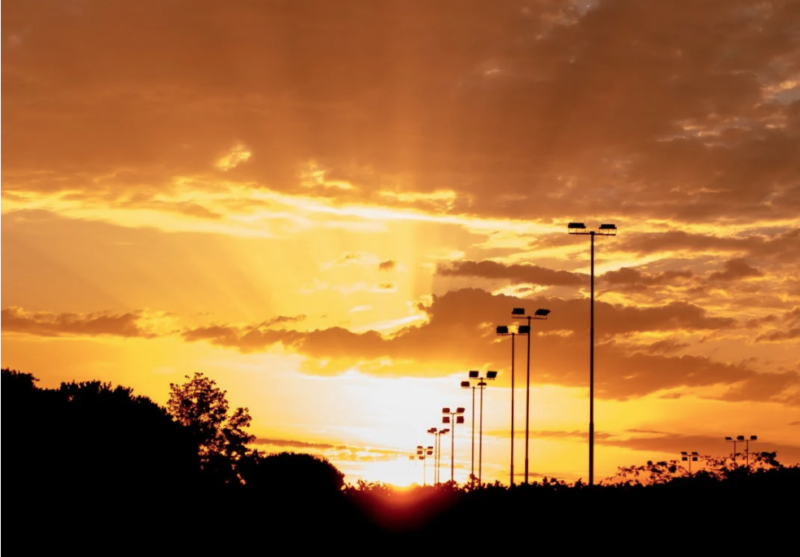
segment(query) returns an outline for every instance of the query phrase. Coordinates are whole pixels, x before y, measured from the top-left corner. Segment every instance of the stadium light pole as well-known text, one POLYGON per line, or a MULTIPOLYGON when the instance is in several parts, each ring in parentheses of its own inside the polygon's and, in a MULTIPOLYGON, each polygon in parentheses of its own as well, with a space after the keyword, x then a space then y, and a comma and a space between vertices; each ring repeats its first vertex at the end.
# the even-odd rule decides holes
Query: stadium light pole
POLYGON ((686 451, 681 451, 681 460, 687 462, 688 462, 689 474, 692 475, 691 466, 691 462, 697 462, 699 456, 697 452, 692 452, 690 453, 686 451))
POLYGON ((451 439, 451 482, 454 482, 454 450, 455 426, 458 424, 464 424, 464 416, 465 408, 459 406, 453 413, 449 407, 442 408, 443 417, 442 420, 443 424, 450 424, 452 428, 451 439))
POLYGON ((427 433, 433 434, 435 443, 434 448, 434 484, 440 483, 440 468, 441 446, 441 436, 446 434, 451 430, 447 429, 437 429, 435 426, 427 430, 427 433))
POLYGON ((754 442, 758 440, 758 437, 755 435, 751 435, 747 437, 743 435, 739 435, 734 438, 732 437, 727 437, 724 439, 728 442, 732 442, 734 447, 734 468, 737 468, 736 456, 737 458, 736 447, 737 442, 743 442, 746 444, 746 448, 745 452, 746 456, 746 465, 749 472, 749 442, 753 441, 754 442))
POLYGON ((471 439, 471 463, 470 482, 474 478, 475 444, 475 386, 471 385, 470 381, 462 381, 460 384, 462 388, 471 389, 472 391, 472 416, 471 439))
POLYGON ((590 412, 589 435, 589 486, 593 486, 594 482, 594 280, 595 254, 594 241, 596 236, 615 236, 617 232, 617 227, 613 224, 601 224, 598 230, 588 230, 583 223, 575 222, 568 223, 568 233, 575 235, 589 235, 591 240, 591 247, 590 316, 590 412))
POLYGON ((510 331, 508 326, 496 326, 496 332, 498 336, 511 336, 511 410, 510 433, 511 437, 510 442, 510 486, 514 486, 514 439, 515 435, 514 428, 515 398, 515 338, 518 333, 515 331, 510 331))
POLYGON ((750 470, 749 467, 749 442, 752 441, 757 441, 758 439, 756 435, 752 435, 745 441, 746 443, 746 465, 749 473, 750 470))
POLYGON ((426 447, 419 445, 417 447, 417 458, 423 461, 423 486, 427 485, 426 482, 426 465, 427 457, 433 455, 434 447, 430 446, 426 447))
POLYGON ((452 431, 448 428, 440 429, 438 434, 439 440, 439 451, 436 464, 437 472, 437 483, 441 483, 441 463, 442 447, 442 443, 441 436, 449 433, 452 431))
POLYGON ((434 452, 433 456, 434 460, 434 476, 433 481, 434 485, 438 483, 436 461, 437 463, 438 451, 438 441, 437 430, 435 427, 427 429, 427 433, 434 435, 434 452))
POLYGON ((527 319, 528 325, 522 325, 518 327, 518 334, 527 334, 527 340, 526 389, 526 400, 525 455, 525 484, 529 484, 529 425, 530 403, 530 354, 531 332, 531 320, 546 320, 551 310, 541 308, 536 310, 533 316, 527 315, 524 308, 513 308, 512 313, 512 318, 527 319))
MULTIPOLYGON (((476 382, 473 388, 477 387, 480 391, 480 407, 479 430, 478 468, 478 485, 481 485, 482 477, 482 434, 483 412, 483 392, 488 385, 487 380, 495 380, 499 372, 495 371, 487 371, 485 376, 481 376, 479 371, 475 370, 471 370, 469 373, 469 379, 476 382)), ((473 391, 473 409, 474 407, 474 389, 473 391)), ((465 383, 470 383, 470 380, 465 383)))
POLYGON ((738 440, 744 441, 744 436, 733 437, 729 437, 725 437, 726 442, 733 442, 733 469, 737 468, 737 456, 736 445, 738 440))

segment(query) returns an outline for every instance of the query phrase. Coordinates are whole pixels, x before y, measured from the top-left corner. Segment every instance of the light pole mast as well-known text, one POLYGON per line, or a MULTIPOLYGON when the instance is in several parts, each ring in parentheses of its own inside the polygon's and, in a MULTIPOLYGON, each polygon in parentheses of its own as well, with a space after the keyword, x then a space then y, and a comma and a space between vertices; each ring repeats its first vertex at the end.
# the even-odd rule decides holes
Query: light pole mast
POLYGON ((595 257, 594 241, 595 239, 595 231, 590 231, 591 257, 591 263, 590 296, 591 300, 590 307, 590 412, 589 435, 589 485, 592 486, 594 482, 594 437, 595 433, 594 416, 594 279, 595 257))
POLYGON ((590 235, 591 253, 590 303, 590 405, 589 428, 589 486, 594 486, 594 436, 595 432, 594 419, 594 289, 595 249, 594 241, 596 235, 607 236, 615 236, 617 231, 616 225, 612 224, 601 224, 598 231, 593 230, 587 231, 586 226, 582 223, 573 222, 568 224, 568 233, 578 235, 590 235))
POLYGON ((451 482, 454 482, 454 443, 456 424, 464 424, 464 415, 465 409, 462 407, 458 407, 453 413, 449 407, 446 407, 442 409, 443 416, 442 421, 443 424, 451 424, 452 429, 451 434, 451 482))
MULTIPOLYGON (((478 485, 481 485, 482 473, 482 450, 483 396, 483 391, 488 384, 485 380, 494 380, 497 376, 498 371, 487 371, 485 376, 481 376, 479 371, 471 370, 469 373, 469 378, 477 381, 476 385, 472 386, 473 392, 473 410, 474 408, 474 388, 479 388, 481 392, 480 399, 479 447, 478 468, 478 485)), ((470 387, 470 381, 466 381, 461 384, 464 387, 470 387)), ((473 426, 473 447, 474 445, 474 424, 473 426)), ((474 409, 473 411, 473 425, 474 423, 474 409)), ((474 456, 473 457, 473 469, 474 467, 474 456)), ((473 454, 474 455, 474 447, 473 454)))
POLYGON ((527 315, 524 308, 513 308, 512 313, 513 318, 527 319, 528 325, 523 325, 518 327, 518 334, 523 334, 527 335, 527 355, 526 370, 527 368, 526 387, 525 450, 525 484, 529 484, 529 460, 530 400, 530 356, 531 334, 531 319, 546 320, 550 310, 541 308, 536 310, 533 316, 527 315))
MULTIPOLYGON (((470 381, 462 381, 460 385, 463 388, 472 388, 472 416, 471 439, 471 463, 470 482, 474 476, 475 448, 475 386, 471 385, 470 381)), ((472 370, 469 375, 472 379, 472 370)))

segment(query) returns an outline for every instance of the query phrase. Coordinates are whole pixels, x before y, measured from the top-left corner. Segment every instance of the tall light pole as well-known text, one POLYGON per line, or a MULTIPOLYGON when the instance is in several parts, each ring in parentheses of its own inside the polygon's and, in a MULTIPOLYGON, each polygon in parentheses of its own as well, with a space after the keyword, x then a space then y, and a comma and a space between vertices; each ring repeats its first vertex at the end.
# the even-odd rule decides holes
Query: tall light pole
POLYGON ((725 441, 733 443, 734 450, 733 454, 734 468, 738 467, 737 466, 737 457, 736 446, 737 442, 742 442, 746 443, 746 464, 749 472, 749 441, 757 441, 758 439, 756 435, 752 435, 746 438, 744 435, 739 435, 735 438, 731 437, 725 437, 725 441))
POLYGON ((496 333, 501 336, 511 336, 511 420, 510 431, 511 435, 510 444, 510 486, 514 486, 514 443, 515 431, 514 427, 515 405, 515 338, 517 334, 523 334, 516 331, 510 330, 508 326, 497 326, 496 333))
POLYGON ((439 448, 437 460, 436 464, 437 472, 437 483, 441 483, 441 461, 442 447, 441 436, 450 433, 451 430, 448 428, 440 429, 438 434, 439 448))
POLYGON ((472 389, 472 416, 471 439, 471 463, 470 482, 472 482, 474 477, 475 447, 475 386, 471 385, 470 381, 462 381, 460 384, 462 388, 468 389, 472 389))
POLYGON ((529 484, 529 430, 530 400, 530 357, 531 323, 532 320, 546 320, 551 310, 541 308, 536 310, 533 316, 527 315, 524 308, 513 308, 512 313, 512 317, 520 319, 527 319, 529 325, 522 325, 518 327, 518 334, 526 334, 528 342, 527 345, 527 359, 526 368, 527 372, 526 387, 526 407, 525 462, 525 484, 529 484))
POLYGON ((690 453, 686 451, 681 452, 682 457, 681 460, 687 462, 688 462, 688 466, 690 477, 691 475, 691 462, 697 462, 699 456, 697 452, 692 452, 690 453))
POLYGON ((454 448, 455 428, 456 424, 464 424, 464 416, 465 408, 459 406, 453 413, 449 407, 442 408, 443 417, 442 420, 443 424, 451 424, 452 428, 451 439, 451 482, 454 482, 454 448))
POLYGON ((568 233, 575 235, 589 235, 591 239, 591 292, 590 297, 591 301, 590 306, 590 412, 589 435, 589 486, 594 485, 594 283, 595 251, 594 244, 595 236, 615 236, 617 231, 616 225, 612 224, 601 224, 598 230, 587 230, 584 223, 572 222, 568 224, 568 233))
POLYGON ((438 459, 438 442, 437 427, 427 429, 427 433, 434 435, 434 452, 433 456, 434 460, 434 477, 433 481, 434 485, 438 483, 437 470, 436 463, 438 459))
POLYGON ((449 429, 437 429, 435 426, 427 430, 427 433, 434 435, 434 439, 435 443, 434 448, 434 484, 440 483, 440 467, 441 445, 441 435, 449 434, 449 429))
POLYGON ((746 446, 746 464, 748 472, 750 471, 749 466, 749 442, 752 441, 757 441, 758 439, 756 435, 752 435, 747 439, 745 440, 746 446))
MULTIPOLYGON (((498 372, 496 371, 487 371, 485 376, 481 376, 479 371, 475 370, 471 370, 469 373, 469 377, 473 382, 476 381, 473 388, 477 387, 480 391, 480 414, 479 423, 478 478, 478 485, 481 485, 482 473, 482 434, 483 412, 483 392, 488 385, 487 380, 492 380, 496 379, 498 372)), ((473 392, 473 416, 474 414, 474 390, 473 392)), ((467 382, 469 386, 469 381, 467 382)))
POLYGON ((427 457, 433 455, 434 447, 430 446, 426 447, 419 445, 417 447, 417 458, 423 461, 423 486, 427 485, 426 484, 426 465, 427 457))

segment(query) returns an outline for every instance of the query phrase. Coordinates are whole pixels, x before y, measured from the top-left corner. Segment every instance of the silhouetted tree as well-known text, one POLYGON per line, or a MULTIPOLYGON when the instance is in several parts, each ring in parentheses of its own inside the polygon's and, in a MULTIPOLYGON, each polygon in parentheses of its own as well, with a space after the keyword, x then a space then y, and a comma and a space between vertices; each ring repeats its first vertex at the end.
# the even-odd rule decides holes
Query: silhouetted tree
POLYGON ((136 517, 144 506, 148 516, 155 520, 158 515, 152 504, 156 497, 182 502, 186 493, 192 493, 200 470, 196 443, 188 431, 173 420, 166 410, 145 397, 134 395, 131 389, 94 381, 64 383, 57 389, 39 389, 32 375, 3 369, 2 377, 3 504, 14 510, 3 521, 4 530, 21 537, 27 531, 26 543, 34 538, 32 529, 39 528, 58 538, 54 531, 69 532, 91 524, 98 530, 107 532, 123 523, 122 517, 136 517))
POLYGON ((221 477, 226 483, 231 482, 237 483, 241 479, 236 469, 236 463, 248 454, 247 444, 253 441, 255 437, 244 431, 252 421, 247 408, 238 408, 229 416, 229 404, 225 396, 226 392, 219 389, 215 381, 206 377, 201 373, 195 373, 193 379, 186 376, 187 382, 180 385, 170 383, 170 396, 167 407, 170 414, 182 425, 191 431, 198 443, 200 457, 205 470, 221 477))

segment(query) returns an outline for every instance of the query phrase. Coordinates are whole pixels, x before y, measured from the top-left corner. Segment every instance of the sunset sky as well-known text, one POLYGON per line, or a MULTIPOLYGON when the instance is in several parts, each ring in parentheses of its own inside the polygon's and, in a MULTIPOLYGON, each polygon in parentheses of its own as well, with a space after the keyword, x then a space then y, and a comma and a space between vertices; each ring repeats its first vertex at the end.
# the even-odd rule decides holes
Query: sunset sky
MULTIPOLYGON (((499 379, 485 391, 483 480, 509 482, 511 340, 495 336, 495 326, 512 323, 512 307, 551 309, 549 320, 533 322, 530 468, 534 478, 555 476, 570 482, 588 478, 589 238, 567 235, 567 222, 617 223, 619 234, 596 241, 596 475, 601 480, 622 466, 678 457, 683 450, 718 456, 732 450, 724 436, 759 435, 751 449, 777 452, 782 463, 800 463, 800 2, 795 0, 135 0, 7 0, 2 3, 2 366, 34 374, 46 388, 64 381, 96 379, 126 386, 165 405, 171 384, 199 371, 215 379, 233 406, 249 407, 259 449, 305 451, 326 456, 353 482, 360 478, 403 484, 422 481, 422 466, 407 459, 418 444, 433 444, 427 429, 439 425, 441 407, 467 406, 467 424, 456 431, 456 480, 465 481, 470 467, 471 393, 458 387, 470 369, 500 371, 499 379)), ((525 337, 517 341, 516 473, 523 473, 525 337)), ((447 473, 449 479, 450 438, 443 438, 447 473)))

